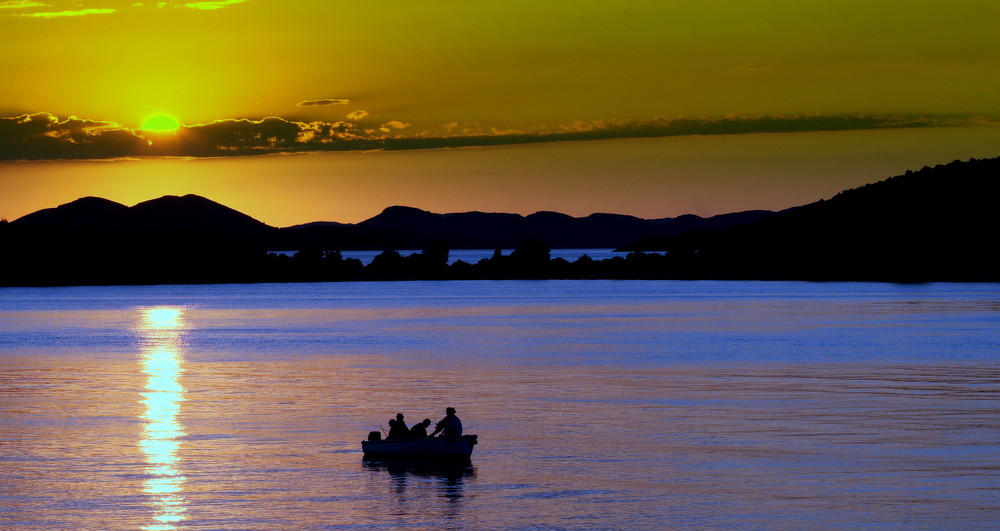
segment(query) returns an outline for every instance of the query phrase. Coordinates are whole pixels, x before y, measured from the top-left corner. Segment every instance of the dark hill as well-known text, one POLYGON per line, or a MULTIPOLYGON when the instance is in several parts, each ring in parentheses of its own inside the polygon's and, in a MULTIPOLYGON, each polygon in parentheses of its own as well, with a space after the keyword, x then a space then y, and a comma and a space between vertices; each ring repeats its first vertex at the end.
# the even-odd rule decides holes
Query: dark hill
POLYGON ((211 234, 221 234, 257 238, 264 237, 275 229, 245 214, 200 196, 189 194, 180 197, 169 195, 137 204, 129 209, 129 218, 135 230, 178 230, 211 234))
POLYGON ((348 225, 344 223, 329 221, 315 221, 288 227, 286 228, 291 229, 307 229, 318 228, 341 227, 348 225))
POLYGON ((41 210, 12 221, 12 226, 21 228, 74 230, 87 229, 116 234, 135 234, 150 231, 170 231, 206 235, 221 235, 244 238, 261 239, 270 235, 275 229, 249 216, 203 197, 189 194, 181 197, 168 195, 129 207, 106 199, 91 197, 82 198, 55 208, 41 210))
POLYGON ((359 224, 363 226, 380 227, 388 227, 407 226, 417 230, 434 230, 440 227, 440 223, 443 216, 415 208, 403 206, 392 206, 385 209, 379 214, 359 224))
POLYGON ((692 215, 652 220, 617 214, 594 214, 579 219, 562 213, 544 211, 525 216, 516 214, 475 212, 437 214, 411 207, 391 206, 376 216, 355 225, 326 222, 310 223, 282 229, 276 229, 238 211, 197 195, 165 196, 128 207, 105 199, 86 197, 58 207, 35 212, 12 222, 14 228, 48 229, 47 238, 59 231, 77 231, 84 229, 110 235, 135 235, 152 231, 207 236, 221 236, 254 241, 262 247, 277 250, 300 250, 422 249, 432 245, 444 245, 452 249, 485 248, 514 248, 527 240, 536 240, 551 248, 615 248, 640 239, 675 234, 691 230, 716 230, 772 216, 773 212, 755 211, 704 218, 692 215))
POLYGON ((57 207, 40 210, 22 217, 12 222, 13 225, 23 227, 93 227, 103 229, 122 227, 126 222, 129 210, 127 206, 103 198, 91 197, 84 197, 57 207))
POLYGON ((921 279, 955 280, 1000 277, 1000 266, 994 244, 1000 225, 996 205, 1000 184, 1000 158, 939 165, 842 192, 832 198, 789 210, 764 220, 715 232, 695 231, 645 242, 644 248, 670 251, 679 255, 695 253, 699 256, 691 262, 700 271, 715 271, 721 276, 758 278, 865 279, 921 279))
POLYGON ((322 222, 277 230, 228 207, 198 196, 167 196, 128 207, 104 199, 89 197, 30 214, 10 223, 0 221, 0 244, 7 254, 0 264, 0 285, 322 281, 327 280, 485 278, 653 278, 932 281, 1000 281, 1000 261, 994 245, 1000 225, 995 205, 1000 191, 1000 158, 940 165, 843 192, 830 199, 778 212, 751 211, 704 218, 691 215, 654 220, 602 213, 580 218, 554 212, 540 212, 530 215, 474 212, 438 214, 407 207, 391 207, 357 226, 322 222), (633 253, 626 258, 569 262, 548 259, 550 248, 600 248, 638 241, 633 249, 669 251, 666 255, 633 253), (446 265, 448 248, 517 248, 514 253, 473 264, 446 265), (397 253, 385 253, 367 268, 330 250, 377 249, 426 249, 426 253, 404 258, 397 253), (294 257, 265 253, 266 249, 303 250, 294 257))
MULTIPOLYGON (((437 214, 410 207, 394 206, 353 227, 365 230, 370 238, 365 248, 424 248, 433 243, 442 242, 451 248, 513 248, 529 239, 537 240, 552 248, 615 248, 642 238, 674 234, 694 229, 715 230, 765 218, 776 214, 768 211, 754 211, 703 218, 696 216, 650 220, 625 215, 609 214, 594 214, 579 219, 562 213, 543 211, 524 216, 518 214, 473 212, 437 214)), ((329 243, 352 234, 342 227, 312 227, 317 238, 325 232, 329 243)), ((283 229, 283 236, 288 236, 287 229, 283 229)), ((338 246, 344 250, 352 247, 338 246)))
POLYGON ((0 265, 0 284, 9 285, 184 283, 260 281, 262 257, 266 256, 262 243, 276 230, 239 212, 201 197, 189 195, 183 197, 167 196, 142 203, 131 208, 99 198, 84 198, 53 209, 46 209, 0 225, 0 242, 11 257, 0 265))

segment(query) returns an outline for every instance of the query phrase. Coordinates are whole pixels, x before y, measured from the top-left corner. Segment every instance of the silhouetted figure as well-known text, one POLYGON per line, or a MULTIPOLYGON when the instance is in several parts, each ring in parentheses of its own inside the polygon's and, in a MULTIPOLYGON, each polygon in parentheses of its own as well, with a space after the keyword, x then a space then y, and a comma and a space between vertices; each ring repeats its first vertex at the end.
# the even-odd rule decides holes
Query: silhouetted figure
POLYGON ((390 419, 389 422, 390 427, 389 432, 387 435, 387 439, 406 438, 410 436, 409 430, 404 422, 404 416, 402 413, 398 413, 395 419, 390 419))
POLYGON ((437 423, 434 431, 430 436, 432 437, 438 433, 443 431, 442 436, 446 437, 453 436, 461 436, 463 430, 461 421, 455 414, 456 410, 449 406, 446 410, 446 415, 442 420, 437 423))
POLYGON ((424 419, 423 421, 416 424, 410 428, 410 437, 428 437, 427 430, 431 423, 431 419, 424 419))

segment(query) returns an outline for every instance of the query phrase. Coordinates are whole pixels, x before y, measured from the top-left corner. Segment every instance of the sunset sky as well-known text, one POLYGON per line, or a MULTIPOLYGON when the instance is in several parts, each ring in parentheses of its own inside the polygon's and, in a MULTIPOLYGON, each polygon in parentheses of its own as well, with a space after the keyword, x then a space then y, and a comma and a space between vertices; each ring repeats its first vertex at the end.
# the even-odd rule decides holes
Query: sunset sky
POLYGON ((130 205, 165 194, 199 193, 278 227, 320 219, 355 223, 397 203, 438 212, 555 210, 574 215, 611 211, 649 218, 794 206, 926 165, 1000 154, 1000 4, 997 0, 857 1, 720 0, 451 2, 447 1, 228 0, 147 2, 115 0, 0 0, 0 217, 9 219, 93 194, 130 205))

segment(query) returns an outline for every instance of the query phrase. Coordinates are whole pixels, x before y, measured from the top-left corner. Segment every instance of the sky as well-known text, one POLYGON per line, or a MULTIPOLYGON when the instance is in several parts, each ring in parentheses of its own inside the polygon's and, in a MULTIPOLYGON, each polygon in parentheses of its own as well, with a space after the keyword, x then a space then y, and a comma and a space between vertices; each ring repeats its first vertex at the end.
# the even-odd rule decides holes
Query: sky
POLYGON ((578 215, 608 211, 650 218, 791 207, 924 166, 1000 153, 1000 0, 856 1, 852 0, 556 1, 539 0, 495 2, 424 1, 244 0, 142 2, 115 0, 0 0, 0 217, 11 219, 84 196, 99 196, 129 205, 167 194, 199 193, 278 227, 318 220, 358 222, 396 203, 437 212, 482 211, 528 213, 548 209, 578 215))

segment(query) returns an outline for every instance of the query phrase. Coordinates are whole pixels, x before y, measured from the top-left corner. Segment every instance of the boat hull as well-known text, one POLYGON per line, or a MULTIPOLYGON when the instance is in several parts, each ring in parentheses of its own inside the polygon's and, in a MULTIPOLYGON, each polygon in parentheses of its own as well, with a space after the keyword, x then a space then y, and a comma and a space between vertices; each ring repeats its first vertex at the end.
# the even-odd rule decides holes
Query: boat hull
POLYGON ((418 459, 437 460, 468 460, 477 442, 477 435, 465 435, 457 437, 434 437, 407 439, 366 440, 362 442, 362 447, 365 457, 418 459))

